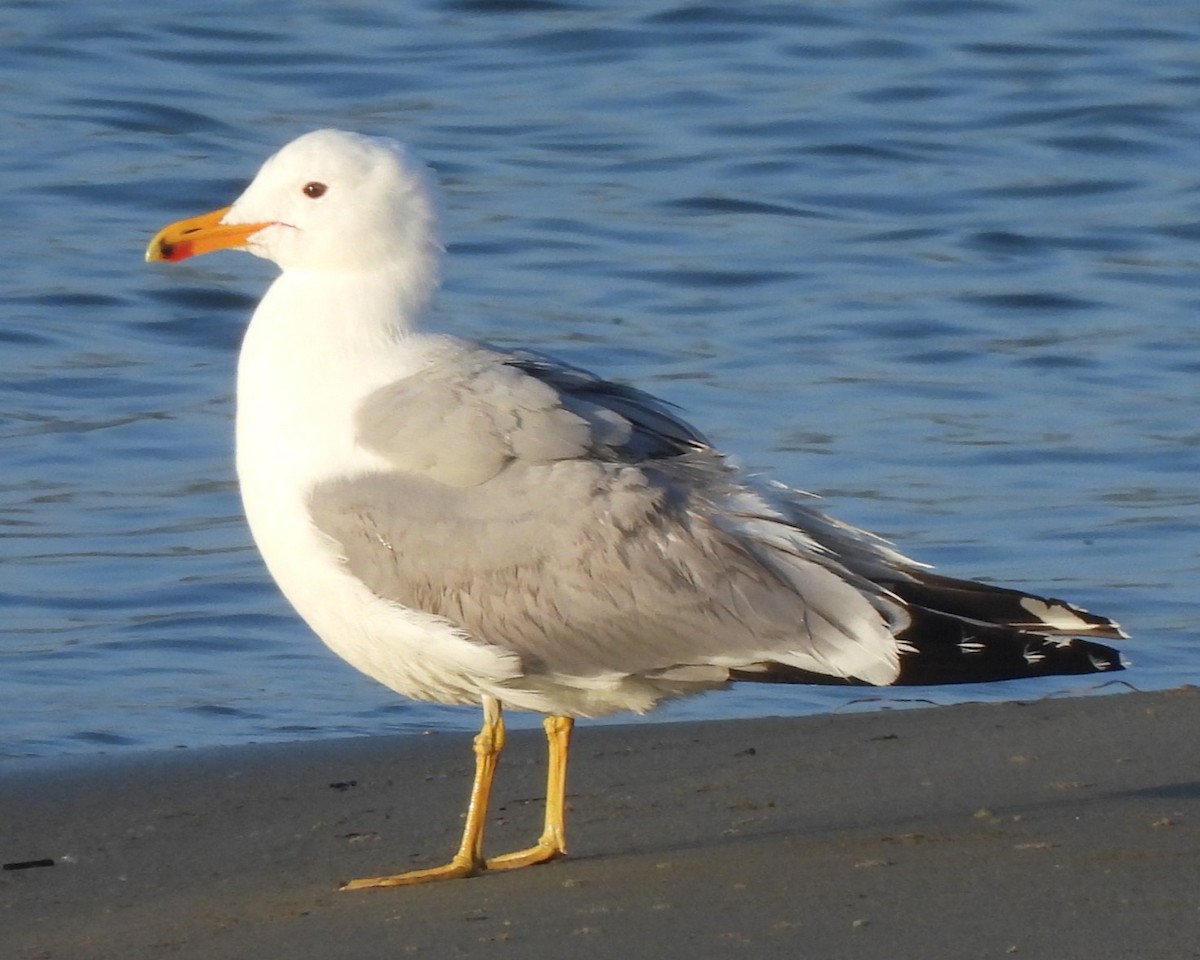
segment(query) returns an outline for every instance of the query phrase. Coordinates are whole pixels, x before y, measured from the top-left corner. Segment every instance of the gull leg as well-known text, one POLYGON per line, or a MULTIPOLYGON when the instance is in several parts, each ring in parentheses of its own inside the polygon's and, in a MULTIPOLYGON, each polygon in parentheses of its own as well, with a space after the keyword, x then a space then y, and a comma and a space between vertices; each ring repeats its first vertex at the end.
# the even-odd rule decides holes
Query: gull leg
POLYGON ((544 721, 548 744, 548 766, 544 832, 533 847, 489 859, 486 863, 488 870, 501 870, 514 869, 549 861, 566 855, 565 834, 565 813, 566 779, 570 741, 574 723, 573 718, 562 716, 547 716, 544 721))
POLYGON ((411 871, 395 875, 353 880, 343 885, 340 889, 351 890, 409 885, 473 876, 483 871, 488 866, 482 852, 484 830, 492 786, 500 755, 505 744, 505 727, 500 702, 493 697, 485 696, 483 700, 484 718, 480 733, 474 738, 474 750, 476 757, 475 773, 463 836, 458 850, 449 863, 438 867, 411 871))

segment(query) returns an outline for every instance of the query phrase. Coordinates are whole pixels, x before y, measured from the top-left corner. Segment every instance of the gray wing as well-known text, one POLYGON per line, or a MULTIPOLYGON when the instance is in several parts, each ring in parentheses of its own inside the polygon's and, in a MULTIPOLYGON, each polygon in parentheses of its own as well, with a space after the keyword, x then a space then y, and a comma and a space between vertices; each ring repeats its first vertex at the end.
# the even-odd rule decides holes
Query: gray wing
POLYGON ((390 459, 398 469, 455 486, 472 486, 486 482, 512 462, 545 463, 583 457, 630 463, 679 455, 709 448, 704 436, 673 414, 667 404, 644 392, 604 380, 581 369, 527 351, 507 353, 486 346, 446 338, 423 371, 376 391, 362 404, 357 420, 359 441, 390 459))
POLYGON ((743 667, 777 661, 825 674, 889 683, 898 669, 891 625, 905 614, 882 590, 850 571, 706 444, 704 438, 653 397, 535 355, 513 354, 449 340, 425 370, 370 395, 358 412, 358 441, 386 459, 390 470, 324 482, 310 493, 313 523, 338 543, 349 569, 381 597, 445 617, 477 638, 520 655, 525 673, 584 678, 617 675, 653 676, 696 665, 743 667))
POLYGON ((707 438, 677 415, 671 405, 641 390, 603 379, 587 371, 531 351, 520 351, 512 354, 505 363, 554 388, 562 405, 592 422, 598 415, 622 425, 612 437, 621 439, 616 446, 602 443, 597 453, 606 450, 627 462, 676 456, 711 448, 707 438))

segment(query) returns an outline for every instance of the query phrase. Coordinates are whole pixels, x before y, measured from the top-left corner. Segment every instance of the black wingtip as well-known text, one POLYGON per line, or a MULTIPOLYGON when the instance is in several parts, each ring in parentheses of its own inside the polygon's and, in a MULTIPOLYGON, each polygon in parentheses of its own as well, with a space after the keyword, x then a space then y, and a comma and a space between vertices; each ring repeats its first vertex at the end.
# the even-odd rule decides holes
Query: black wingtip
POLYGON ((1117 650, 1089 639, 1031 632, 1003 626, 966 621, 954 616, 917 607, 910 607, 912 622, 896 638, 902 645, 898 685, 915 685, 986 682, 1054 675, 1072 675, 1119 671, 1125 668, 1117 650))
POLYGON ((1129 639, 1116 621, 1092 613, 1064 600, 1030 594, 1017 590, 943 576, 924 570, 908 570, 905 577, 881 584, 910 604, 973 621, 994 624, 1043 635, 1115 639, 1129 639))

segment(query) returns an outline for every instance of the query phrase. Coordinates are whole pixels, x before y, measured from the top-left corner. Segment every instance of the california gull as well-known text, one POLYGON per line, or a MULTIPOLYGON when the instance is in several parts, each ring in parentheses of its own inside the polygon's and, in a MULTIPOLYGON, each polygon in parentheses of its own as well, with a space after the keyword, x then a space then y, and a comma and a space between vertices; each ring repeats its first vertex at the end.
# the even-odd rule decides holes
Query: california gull
POLYGON ((406 697, 452 704, 481 704, 485 720, 475 741, 476 771, 461 848, 445 866, 356 881, 349 888, 405 885, 539 863, 565 855, 565 780, 573 720, 622 710, 647 711, 663 700, 743 681, 888 685, 968 682, 1122 669, 1114 650, 1085 638, 1125 636, 1116 623, 1059 600, 937 575, 876 536, 823 514, 808 495, 759 480, 732 464, 666 402, 549 357, 422 331, 440 259, 436 188, 429 169, 394 140, 320 129, 300 137, 272 156, 232 206, 165 227, 150 243, 146 259, 175 261, 227 247, 273 260, 282 269, 252 316, 240 354, 237 385, 237 467, 247 518, 264 560, 284 594, 317 634, 346 661, 406 697), (532 848, 486 859, 482 837, 490 792, 504 737, 503 707, 544 713, 549 751, 545 830, 532 848))

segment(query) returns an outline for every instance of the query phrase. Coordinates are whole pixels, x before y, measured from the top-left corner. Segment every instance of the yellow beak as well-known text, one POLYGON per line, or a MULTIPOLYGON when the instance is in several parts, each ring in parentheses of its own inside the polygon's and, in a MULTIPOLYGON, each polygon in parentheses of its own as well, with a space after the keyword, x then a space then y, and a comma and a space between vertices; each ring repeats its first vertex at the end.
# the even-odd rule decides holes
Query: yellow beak
POLYGON ((199 216, 174 222, 160 230, 149 243, 145 256, 147 262, 164 261, 177 262, 188 258, 222 249, 243 247, 251 235, 272 224, 268 223, 257 223, 229 225, 220 222, 231 208, 225 207, 199 216))

